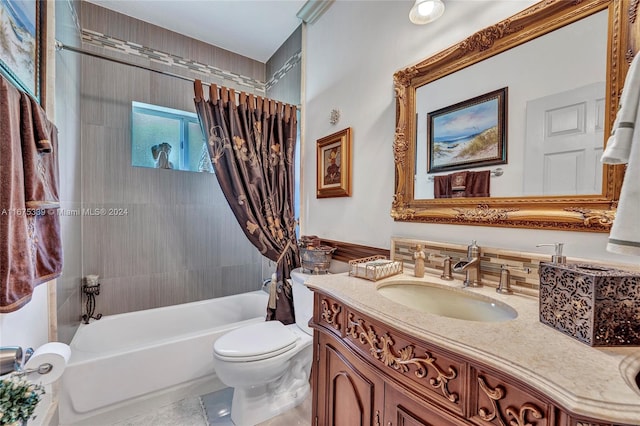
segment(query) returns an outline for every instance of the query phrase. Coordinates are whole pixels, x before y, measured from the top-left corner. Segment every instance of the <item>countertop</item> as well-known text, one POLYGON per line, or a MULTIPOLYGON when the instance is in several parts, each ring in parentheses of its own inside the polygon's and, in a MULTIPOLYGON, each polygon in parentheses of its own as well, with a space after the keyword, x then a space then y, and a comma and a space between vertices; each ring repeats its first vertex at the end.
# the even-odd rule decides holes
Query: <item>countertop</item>
POLYGON ((463 288, 460 280, 444 281, 434 275, 427 274, 420 279, 406 273, 373 282, 343 274, 307 275, 304 283, 313 290, 318 290, 372 317, 420 339, 490 365, 538 389, 560 405, 574 413, 616 423, 640 425, 640 392, 634 385, 634 376, 640 369, 640 347, 619 347, 593 348, 540 322, 537 297, 514 294, 504 295, 496 293, 495 287, 463 288), (383 296, 376 291, 377 287, 399 281, 405 281, 451 287, 456 291, 467 291, 495 299, 514 308, 519 313, 515 319, 501 322, 481 322, 453 319, 408 308, 383 296))

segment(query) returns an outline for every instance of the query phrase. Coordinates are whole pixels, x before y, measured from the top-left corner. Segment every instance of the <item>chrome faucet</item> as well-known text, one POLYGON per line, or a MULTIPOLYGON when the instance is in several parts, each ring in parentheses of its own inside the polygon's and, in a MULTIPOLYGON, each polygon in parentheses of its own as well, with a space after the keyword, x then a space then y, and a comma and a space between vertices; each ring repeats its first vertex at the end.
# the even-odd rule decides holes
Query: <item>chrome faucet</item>
POLYGON ((466 277, 463 283, 463 287, 480 287, 483 285, 480 281, 480 250, 474 239, 471 244, 467 248, 467 258, 461 260, 453 266, 453 271, 458 272, 466 272, 466 277))

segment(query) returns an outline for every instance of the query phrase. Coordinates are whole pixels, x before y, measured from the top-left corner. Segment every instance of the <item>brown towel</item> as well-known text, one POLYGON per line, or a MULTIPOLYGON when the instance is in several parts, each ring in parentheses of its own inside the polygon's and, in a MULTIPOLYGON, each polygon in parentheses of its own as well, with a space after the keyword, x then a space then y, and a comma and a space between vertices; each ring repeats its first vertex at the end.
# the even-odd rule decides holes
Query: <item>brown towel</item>
POLYGON ((24 184, 20 132, 20 92, 4 78, 0 76, 0 158, 2 162, 0 169, 0 313, 11 312, 17 309, 29 301, 32 291, 31 280, 33 268, 31 262, 28 225, 25 213, 24 184))
POLYGON ((21 93, 21 115, 22 151, 25 181, 25 191, 26 207, 32 209, 59 208, 58 181, 57 140, 57 129, 48 119, 44 111, 34 98, 25 93, 21 93))
POLYGON ((450 175, 451 187, 451 197, 453 198, 466 197, 466 188, 469 172, 455 172, 450 175))
MULTIPOLYGON (((24 122, 29 122, 33 127, 33 116, 26 117, 22 115, 21 100, 22 93, 0 75, 0 156, 2 163, 0 170, 0 313, 12 312, 20 308, 30 301, 33 290, 37 285, 59 276, 62 266, 62 257, 58 214, 47 215, 27 209, 25 187, 24 161, 30 161, 31 156, 23 158, 23 146, 34 146, 33 150, 43 152, 48 149, 34 137, 36 132, 24 122), (32 139, 23 141, 23 136, 32 139)), ((57 184, 57 144, 52 142, 50 155, 55 154, 55 186, 57 184)), ((36 175, 28 176, 27 180, 35 179, 36 175)), ((45 168, 42 172, 46 175, 50 172, 45 168)), ((57 187, 52 189, 57 193, 57 187)))
POLYGON ((485 171, 473 172, 469 172, 467 177, 465 195, 467 197, 490 197, 490 182, 491 170, 483 170, 485 171))
POLYGON ((59 217, 57 213, 59 206, 58 183, 59 179, 58 158, 58 131, 55 125, 49 121, 45 112, 36 100, 25 93, 22 93, 21 105, 22 109, 22 151, 24 171, 25 202, 28 210, 33 209, 35 213, 27 216, 34 236, 32 244, 33 263, 34 267, 33 286, 48 281, 60 275, 62 268, 62 252, 59 217))
POLYGON ((468 172, 455 172, 450 175, 451 183, 451 191, 465 191, 467 182, 467 178, 468 172))
MULTIPOLYGON (((33 97, 23 92, 22 95, 23 109, 26 106, 31 108, 31 112, 33 123, 33 130, 35 138, 35 144, 39 153, 50 153, 53 149, 53 144, 51 139, 52 135, 52 130, 53 124, 48 119, 44 111, 33 97)), ((23 110, 23 114, 27 111, 23 110)))
POLYGON ((438 175, 434 177, 434 198, 451 198, 451 190, 450 175, 438 175))
POLYGON ((434 177, 434 198, 451 198, 474 197, 490 197, 490 182, 491 170, 484 170, 486 171, 474 172, 468 171, 452 173, 448 175, 440 175, 434 177))

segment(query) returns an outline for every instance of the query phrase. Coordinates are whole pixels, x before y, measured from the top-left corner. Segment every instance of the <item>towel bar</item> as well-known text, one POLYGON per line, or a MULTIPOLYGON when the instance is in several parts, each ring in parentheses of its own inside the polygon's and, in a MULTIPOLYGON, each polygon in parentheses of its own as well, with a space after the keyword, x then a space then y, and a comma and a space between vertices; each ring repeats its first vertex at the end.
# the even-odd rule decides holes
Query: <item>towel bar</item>
MULTIPOLYGON (((493 176, 498 177, 503 175, 504 174, 504 170, 501 168, 496 168, 495 170, 491 170, 491 174, 492 178, 493 176)), ((429 181, 434 181, 434 176, 428 176, 427 179, 429 181)))

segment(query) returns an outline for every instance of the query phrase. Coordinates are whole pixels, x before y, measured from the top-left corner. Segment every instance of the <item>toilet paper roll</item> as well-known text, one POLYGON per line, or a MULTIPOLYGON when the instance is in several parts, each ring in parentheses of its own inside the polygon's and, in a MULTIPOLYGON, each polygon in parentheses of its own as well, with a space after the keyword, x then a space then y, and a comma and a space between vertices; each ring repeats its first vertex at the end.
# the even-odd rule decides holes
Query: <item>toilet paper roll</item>
POLYGON ((35 370, 26 375, 27 379, 35 383, 40 383, 44 385, 52 383, 62 376, 71 355, 71 350, 69 346, 60 342, 49 342, 37 348, 31 357, 24 365, 24 371, 35 370))

